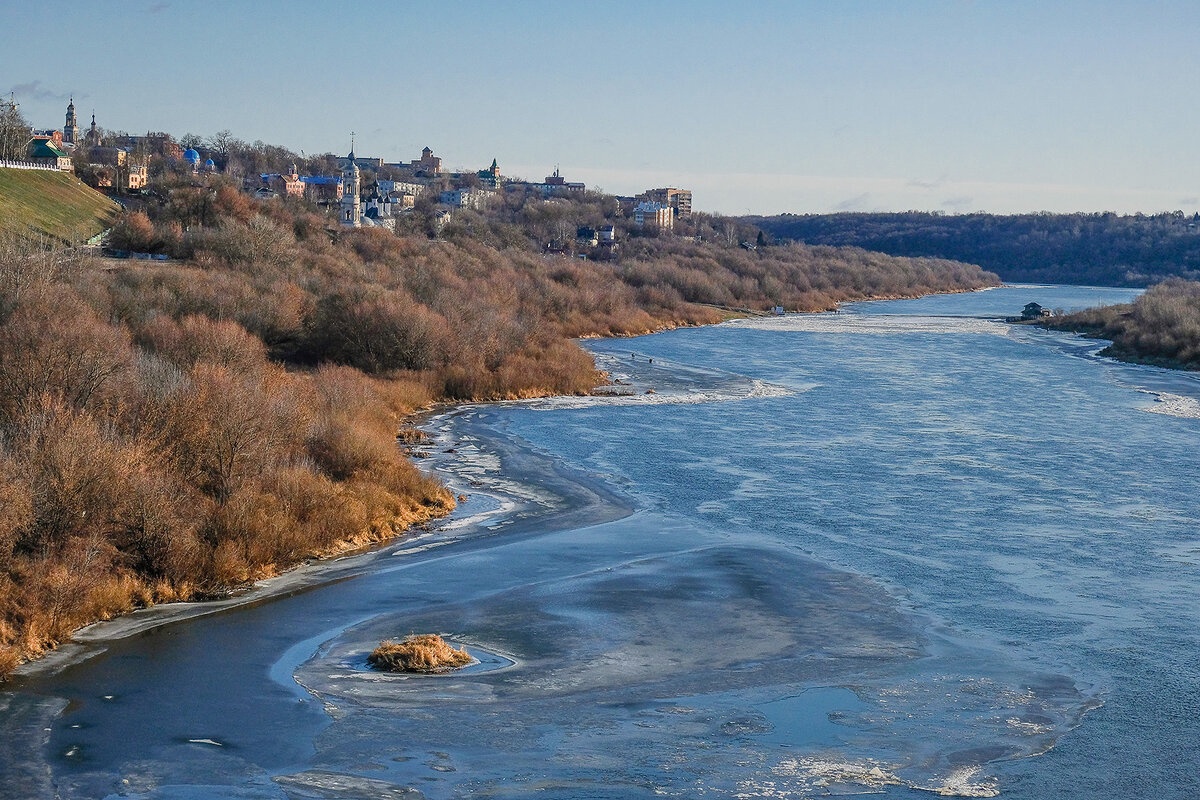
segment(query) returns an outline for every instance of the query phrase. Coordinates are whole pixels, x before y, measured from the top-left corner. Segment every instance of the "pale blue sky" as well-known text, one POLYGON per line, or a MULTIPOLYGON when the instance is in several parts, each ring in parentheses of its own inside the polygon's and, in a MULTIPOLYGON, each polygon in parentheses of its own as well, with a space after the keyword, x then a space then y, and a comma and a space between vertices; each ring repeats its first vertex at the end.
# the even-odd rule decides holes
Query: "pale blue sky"
POLYGON ((312 153, 348 151, 350 130, 358 132, 358 154, 410 161, 427 144, 451 167, 481 168, 497 157, 503 173, 538 179, 560 165, 564 176, 623 195, 662 184, 692 188, 697 209, 732 214, 851 210, 1200 211, 1200 3, 1187 2, 706 2, 389 2, 353 4, 308 1, 64 0, 45 10, 1 0, 0 92, 14 91, 25 115, 38 127, 60 126, 71 93, 85 125, 93 109, 103 128, 209 136, 219 130, 312 153))

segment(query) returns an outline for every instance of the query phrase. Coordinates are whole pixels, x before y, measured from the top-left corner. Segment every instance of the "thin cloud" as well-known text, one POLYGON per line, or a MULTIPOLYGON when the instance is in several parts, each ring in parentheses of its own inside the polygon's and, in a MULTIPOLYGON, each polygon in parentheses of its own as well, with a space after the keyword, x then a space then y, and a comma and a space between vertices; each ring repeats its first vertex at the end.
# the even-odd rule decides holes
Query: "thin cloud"
POLYGON ((870 199, 870 194, 865 192, 837 203, 834 208, 839 211, 858 211, 865 210, 870 199))
POLYGON ((975 199, 970 196, 958 196, 948 198, 942 201, 941 207, 957 210, 962 210, 971 206, 975 199))
POLYGON ((156 2, 149 6, 146 13, 153 15, 158 14, 170 7, 170 4, 166 2, 156 2))
POLYGON ((12 86, 10 92, 16 97, 17 101, 26 100, 44 101, 53 100, 69 100, 70 94, 56 92, 48 88, 43 87, 40 81, 31 82, 12 86))
POLYGON ((946 180, 944 176, 933 180, 927 180, 914 178, 908 181, 906 185, 911 188, 919 188, 932 190, 942 187, 946 180))

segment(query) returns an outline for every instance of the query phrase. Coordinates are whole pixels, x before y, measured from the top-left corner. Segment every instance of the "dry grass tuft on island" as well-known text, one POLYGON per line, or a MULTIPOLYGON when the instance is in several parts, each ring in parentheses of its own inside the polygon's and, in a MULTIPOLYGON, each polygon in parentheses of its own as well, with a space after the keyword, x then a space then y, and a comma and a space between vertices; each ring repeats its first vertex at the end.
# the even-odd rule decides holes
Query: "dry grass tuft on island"
POLYGON ((454 649, 438 634, 418 634, 409 636, 400 642, 385 639, 368 657, 368 663, 376 669, 391 672, 430 674, 446 672, 461 668, 474 661, 464 648, 454 649))

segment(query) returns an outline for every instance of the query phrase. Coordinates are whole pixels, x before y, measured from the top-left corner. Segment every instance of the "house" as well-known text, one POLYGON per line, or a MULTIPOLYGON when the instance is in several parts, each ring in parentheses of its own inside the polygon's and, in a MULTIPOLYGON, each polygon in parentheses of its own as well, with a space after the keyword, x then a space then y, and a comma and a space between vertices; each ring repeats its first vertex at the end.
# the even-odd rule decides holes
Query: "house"
POLYGON ((305 193, 305 183, 297 173, 296 165, 292 163, 289 174, 264 174, 260 176, 263 187, 269 190, 274 196, 302 198, 305 193))
POLYGON ((72 163, 68 154, 54 143, 53 139, 48 136, 39 136, 34 138, 27 144, 27 154, 30 161, 64 171, 72 171, 72 163))
POLYGON ((1025 305, 1021 315, 1021 320, 1030 320, 1053 316, 1053 312, 1049 309, 1043 307, 1034 301, 1025 305))
POLYGON ((132 191, 144 190, 148 183, 148 167, 143 164, 131 164, 128 166, 127 181, 127 189, 132 191))
POLYGON ((576 237, 578 242, 583 245, 591 247, 596 247, 599 243, 599 237, 595 229, 588 227, 578 227, 576 237))

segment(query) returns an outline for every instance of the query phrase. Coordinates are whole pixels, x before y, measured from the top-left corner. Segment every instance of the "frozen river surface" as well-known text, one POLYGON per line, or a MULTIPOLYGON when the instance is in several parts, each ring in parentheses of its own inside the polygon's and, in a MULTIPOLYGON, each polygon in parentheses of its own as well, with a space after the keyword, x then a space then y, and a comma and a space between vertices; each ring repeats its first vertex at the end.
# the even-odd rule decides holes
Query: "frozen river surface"
POLYGON ((1052 309, 1128 300, 1133 292, 1069 287, 1007 287, 977 294, 855 305, 838 314, 750 320, 629 340, 588 343, 623 396, 469 408, 432 420, 434 468, 469 498, 438 529, 374 555, 346 560, 324 584, 113 642, 103 653, 53 676, 25 678, 0 699, 0 797, 268 798, 647 797, 996 796, 1018 798, 1191 798, 1200 794, 1200 497, 1200 385, 1194 376, 1100 360, 1097 343, 994 321, 1033 300, 1052 309), (467 647, 482 663, 466 672, 434 677, 383 676, 366 669, 365 656, 381 639, 434 630, 467 647))

